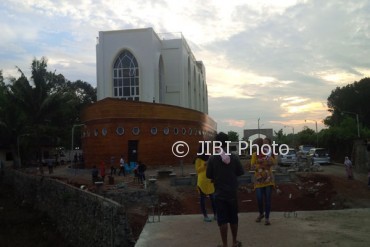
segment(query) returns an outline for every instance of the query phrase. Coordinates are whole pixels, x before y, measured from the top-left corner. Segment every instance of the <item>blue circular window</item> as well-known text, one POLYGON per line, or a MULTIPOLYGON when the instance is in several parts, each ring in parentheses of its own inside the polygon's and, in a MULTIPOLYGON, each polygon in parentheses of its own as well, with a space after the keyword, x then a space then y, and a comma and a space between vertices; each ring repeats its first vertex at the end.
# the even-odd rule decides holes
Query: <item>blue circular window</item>
POLYGON ((158 131, 157 128, 153 127, 151 129, 151 133, 152 135, 156 135, 158 131))
POLYGON ((108 129, 104 128, 102 130, 102 135, 105 136, 107 135, 107 130, 108 129))
POLYGON ((140 131, 140 128, 139 127, 135 127, 132 129, 132 133, 135 135, 139 135, 140 131))
POLYGON ((116 132, 118 135, 123 135, 124 133, 124 128, 122 127, 117 127, 116 132))

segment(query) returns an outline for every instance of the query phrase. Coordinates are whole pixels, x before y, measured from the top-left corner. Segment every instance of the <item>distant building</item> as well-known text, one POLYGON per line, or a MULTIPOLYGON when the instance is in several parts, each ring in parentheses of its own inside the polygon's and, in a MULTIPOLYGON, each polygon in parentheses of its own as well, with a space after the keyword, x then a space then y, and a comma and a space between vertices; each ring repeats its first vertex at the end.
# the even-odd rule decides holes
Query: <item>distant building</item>
POLYGON ((202 62, 196 60, 183 36, 179 33, 173 34, 156 34, 152 28, 99 32, 98 43, 96 47, 97 61, 97 86, 98 102, 88 107, 82 112, 83 132, 83 148, 85 161, 88 166, 96 165, 102 160, 108 161, 112 155, 117 162, 122 154, 128 162, 136 159, 148 165, 169 165, 181 162, 192 162, 195 156, 199 140, 211 140, 216 132, 216 124, 208 115, 208 95, 205 68, 202 62), (190 147, 189 155, 181 159, 172 154, 172 145, 177 141, 186 141, 190 147))

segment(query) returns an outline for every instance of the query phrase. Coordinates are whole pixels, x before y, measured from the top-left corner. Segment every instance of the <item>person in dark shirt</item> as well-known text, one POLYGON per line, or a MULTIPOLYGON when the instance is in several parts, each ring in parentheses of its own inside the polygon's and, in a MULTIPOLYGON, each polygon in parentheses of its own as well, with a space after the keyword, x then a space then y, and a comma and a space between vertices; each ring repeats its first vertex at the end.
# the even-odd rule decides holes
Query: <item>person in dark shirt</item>
POLYGON ((145 177, 146 165, 140 162, 139 163, 137 170, 138 176, 140 183, 144 183, 145 179, 145 177))
POLYGON ((220 132, 216 136, 214 145, 221 143, 222 147, 217 150, 217 154, 213 154, 209 159, 207 163, 207 167, 206 176, 213 181, 215 188, 215 196, 217 216, 217 220, 223 244, 224 247, 227 247, 228 224, 230 224, 230 230, 231 228, 233 246, 241 246, 241 242, 237 241, 238 223, 238 205, 237 194, 238 184, 237 177, 243 175, 244 171, 238 156, 232 154, 227 156, 228 150, 226 150, 228 138, 227 134, 220 132))
POLYGON ((94 164, 92 171, 92 181, 93 185, 97 180, 98 182, 98 177, 99 171, 94 164))

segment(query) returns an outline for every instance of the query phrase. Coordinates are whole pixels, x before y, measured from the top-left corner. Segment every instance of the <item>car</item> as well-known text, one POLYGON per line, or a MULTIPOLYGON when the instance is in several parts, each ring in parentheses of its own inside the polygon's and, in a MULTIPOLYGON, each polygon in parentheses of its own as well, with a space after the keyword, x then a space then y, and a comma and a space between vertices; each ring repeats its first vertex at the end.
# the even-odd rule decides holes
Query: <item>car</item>
POLYGON ((298 149, 297 155, 299 160, 303 159, 307 159, 307 155, 312 148, 316 148, 314 146, 310 145, 300 145, 298 149))
POLYGON ((311 148, 306 158, 310 160, 312 165, 317 163, 320 164, 330 164, 330 157, 328 149, 324 148, 311 148))
POLYGON ((278 157, 278 163, 280 166, 287 165, 295 164, 297 161, 297 154, 295 149, 291 148, 289 148, 288 152, 285 154, 285 152, 283 152, 284 154, 279 154, 278 157))

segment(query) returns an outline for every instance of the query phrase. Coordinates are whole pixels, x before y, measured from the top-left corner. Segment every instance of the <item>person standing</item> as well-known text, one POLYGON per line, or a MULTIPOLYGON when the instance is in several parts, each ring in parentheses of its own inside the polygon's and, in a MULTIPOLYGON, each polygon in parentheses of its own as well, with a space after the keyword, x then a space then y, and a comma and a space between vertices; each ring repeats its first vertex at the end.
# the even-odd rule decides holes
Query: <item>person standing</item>
POLYGON ((101 161, 100 168, 100 174, 103 182, 104 182, 106 173, 106 169, 104 161, 101 161))
POLYGON ((110 161, 110 167, 111 165, 110 170, 110 176, 113 177, 111 176, 116 175, 116 169, 114 165, 115 161, 115 157, 113 156, 111 156, 110 161))
POLYGON ((139 162, 139 164, 137 168, 138 177, 141 184, 143 184, 146 179, 145 177, 146 165, 141 162, 139 162))
POLYGON ((219 228, 222 241, 224 247, 227 247, 228 227, 229 223, 231 228, 233 246, 241 246, 241 242, 237 241, 238 225, 238 203, 237 194, 238 184, 237 177, 243 175, 244 171, 238 156, 233 154, 229 155, 225 154, 226 144, 228 140, 228 135, 220 131, 216 136, 214 145, 221 143, 222 148, 218 148, 216 153, 211 156, 207 162, 206 176, 213 181, 215 188, 215 197, 217 217, 217 221, 219 228))
POLYGON ((263 140, 262 138, 258 138, 254 141, 254 145, 257 145, 257 150, 252 154, 251 161, 251 169, 254 170, 254 189, 256 193, 259 215, 255 221, 260 223, 262 219, 265 218, 265 225, 270 225, 270 219, 269 219, 271 207, 271 196, 272 190, 275 185, 272 168, 275 164, 274 154, 266 154, 264 148, 268 147, 269 143, 269 139, 263 140))
POLYGON ((92 169, 92 182, 93 184, 98 181, 98 177, 99 171, 96 167, 95 164, 92 169))
POLYGON ((52 159, 49 158, 47 161, 47 163, 49 174, 52 174, 53 172, 53 164, 52 159))
POLYGON ((345 171, 346 169, 346 174, 348 179, 353 179, 353 166, 351 160, 347 157, 349 156, 346 156, 344 161, 345 171))
POLYGON ((123 175, 124 177, 125 175, 125 162, 123 156, 124 155, 121 155, 120 162, 120 169, 118 175, 119 176, 120 176, 122 171, 123 175))
MULTIPOLYGON (((200 199, 200 203, 201 211, 204 217, 204 221, 206 222, 210 222, 213 220, 212 219, 208 217, 207 211, 205 205, 205 198, 208 196, 210 199, 215 221, 217 218, 217 216, 215 203, 214 194, 213 194, 215 190, 214 186, 211 180, 206 177, 206 172, 207 166, 206 162, 209 158, 208 155, 202 154, 203 155, 198 155, 194 163, 195 163, 195 167, 197 174, 197 189, 199 193, 200 199)), ((201 150, 201 145, 198 152, 198 154, 201 150)))

